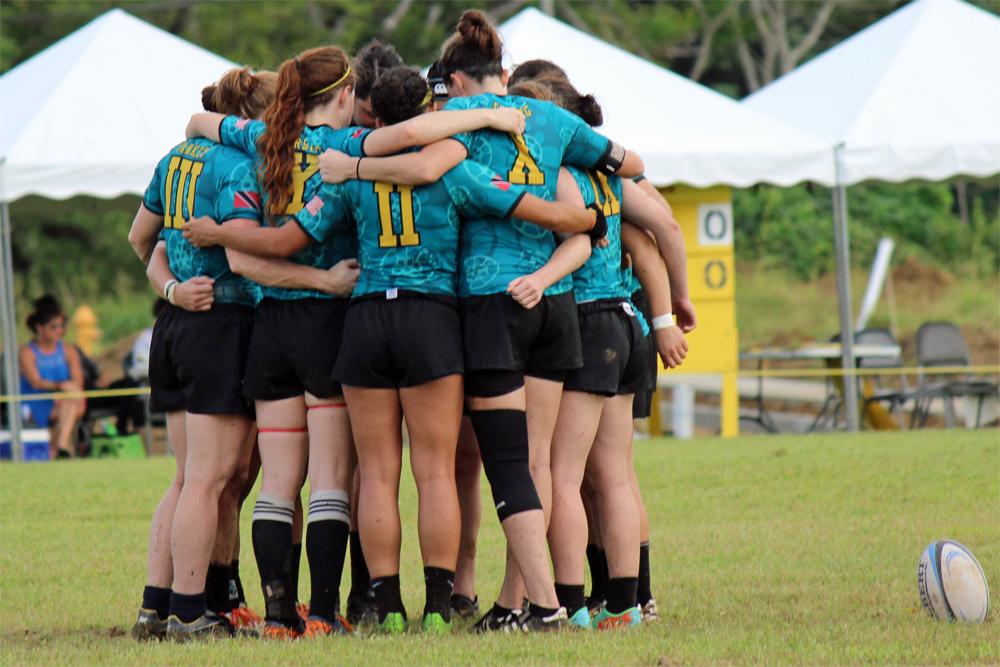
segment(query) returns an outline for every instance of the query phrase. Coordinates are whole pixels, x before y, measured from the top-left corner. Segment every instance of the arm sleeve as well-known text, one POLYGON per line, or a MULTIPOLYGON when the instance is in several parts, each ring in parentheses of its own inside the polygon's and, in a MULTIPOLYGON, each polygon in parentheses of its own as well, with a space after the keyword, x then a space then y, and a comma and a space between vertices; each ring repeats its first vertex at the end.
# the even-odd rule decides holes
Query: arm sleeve
POLYGON ((254 120, 242 119, 235 116, 227 116, 220 125, 219 131, 221 144, 234 147, 255 158, 257 157, 257 143, 265 128, 264 122, 254 120))
POLYGON ((150 211, 158 215, 164 215, 165 211, 163 201, 163 177, 161 168, 162 162, 154 169, 153 177, 143 196, 143 205, 150 211))
POLYGON ((222 181, 219 185, 219 195, 216 201, 216 219, 219 224, 235 218, 244 218, 261 222, 263 218, 261 203, 262 199, 259 186, 252 165, 249 161, 243 160, 241 165, 231 172, 222 175, 222 181))
MULTIPOLYGON (((453 98, 445 105, 444 110, 463 110, 473 108, 469 101, 470 98, 453 98)), ((472 145, 474 134, 470 132, 456 134, 451 137, 463 144, 468 155, 472 155, 472 145)))
POLYGON ((323 148, 333 148, 353 157, 366 157, 364 146, 365 142, 372 131, 371 129, 358 127, 353 127, 339 133, 338 141, 332 142, 333 145, 327 145, 323 148))
POLYGON ((523 186, 511 184, 491 170, 477 162, 470 160, 465 160, 442 177, 452 200, 461 213, 469 217, 509 217, 526 193, 523 186))
POLYGON ((563 159, 563 163, 572 165, 585 169, 599 168, 607 155, 614 145, 610 140, 595 131, 581 119, 570 113, 560 109, 560 119, 564 124, 561 134, 565 139, 565 147, 563 159))
POLYGON ((321 243, 335 230, 348 223, 350 217, 347 196, 347 187, 357 181, 349 181, 342 184, 324 184, 320 190, 292 219, 305 233, 312 240, 317 243, 321 243))

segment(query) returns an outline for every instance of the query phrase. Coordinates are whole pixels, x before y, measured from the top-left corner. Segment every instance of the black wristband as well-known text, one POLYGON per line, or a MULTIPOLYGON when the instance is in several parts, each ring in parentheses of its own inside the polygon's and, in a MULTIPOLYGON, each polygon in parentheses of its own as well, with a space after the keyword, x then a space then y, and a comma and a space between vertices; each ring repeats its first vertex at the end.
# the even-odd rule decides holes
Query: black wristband
POLYGON ((593 246, 606 237, 608 230, 607 220, 602 207, 596 203, 592 203, 586 207, 595 212, 596 218, 594 226, 586 232, 591 239, 593 246))
POLYGON ((364 157, 359 157, 357 162, 356 165, 356 180, 361 180, 360 177, 360 164, 363 158, 364 157))

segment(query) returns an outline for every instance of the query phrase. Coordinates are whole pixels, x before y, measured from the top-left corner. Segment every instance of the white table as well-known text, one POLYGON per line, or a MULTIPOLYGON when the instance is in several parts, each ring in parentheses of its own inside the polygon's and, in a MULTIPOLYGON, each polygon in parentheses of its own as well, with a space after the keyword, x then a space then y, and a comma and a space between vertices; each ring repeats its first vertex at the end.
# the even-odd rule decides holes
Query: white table
MULTIPOLYGON (((740 352, 739 360, 758 361, 758 370, 763 371, 767 361, 820 360, 828 361, 842 358, 842 347, 840 343, 818 343, 808 345, 795 349, 773 348, 761 348, 740 352)), ((897 345, 863 344, 854 344, 853 349, 855 361, 865 358, 895 359, 901 355, 901 348, 897 345)), ((765 408, 763 400, 763 391, 764 375, 758 377, 758 391, 755 400, 758 409, 757 416, 741 416, 740 419, 757 422, 767 431, 774 433, 780 432, 765 408)), ((819 421, 819 415, 809 430, 813 429, 819 421)))

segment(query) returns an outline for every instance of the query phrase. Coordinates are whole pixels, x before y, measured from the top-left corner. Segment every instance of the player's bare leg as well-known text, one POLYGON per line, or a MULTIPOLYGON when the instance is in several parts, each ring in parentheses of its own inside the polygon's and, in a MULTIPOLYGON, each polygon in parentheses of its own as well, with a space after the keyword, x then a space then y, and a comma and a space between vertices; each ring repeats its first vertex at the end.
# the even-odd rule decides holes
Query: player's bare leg
POLYGON ((292 558, 293 525, 296 501, 304 483, 308 453, 308 439, 305 401, 303 395, 275 401, 257 401, 258 440, 262 468, 261 490, 254 507, 252 537, 265 603, 265 621, 298 631, 303 629, 295 607, 296 593, 293 589, 292 558))
POLYGON ((306 548, 310 564, 311 590, 308 633, 313 634, 329 634, 343 629, 338 619, 340 602, 339 587, 345 561, 350 529, 350 492, 356 466, 355 448, 346 404, 342 396, 321 399, 306 393, 309 446, 308 476, 310 481, 310 508, 307 521, 306 548))
POLYGON ((609 565, 608 603, 597 619, 624 614, 634 607, 639 565, 639 524, 638 511, 629 481, 629 462, 628 453, 632 445, 631 394, 606 398, 594 445, 587 463, 587 470, 596 493, 597 509, 609 565))
POLYGON ((586 611, 584 587, 587 537, 587 516, 581 494, 581 489, 588 458, 597 433, 605 398, 594 394, 567 390, 563 395, 552 446, 553 508, 548 540, 554 567, 554 576, 561 603, 571 617, 582 610, 581 616, 576 621, 578 625, 589 625, 589 615, 586 611))
POLYGON ((455 472, 461 515, 461 536, 455 575, 454 595, 466 598, 469 602, 463 600, 461 609, 453 604, 453 610, 463 611, 468 610, 463 616, 472 615, 478 613, 478 603, 476 593, 476 557, 478 536, 481 523, 482 508, 481 495, 481 477, 482 465, 477 441, 469 419, 465 416, 462 421, 456 454, 455 472))

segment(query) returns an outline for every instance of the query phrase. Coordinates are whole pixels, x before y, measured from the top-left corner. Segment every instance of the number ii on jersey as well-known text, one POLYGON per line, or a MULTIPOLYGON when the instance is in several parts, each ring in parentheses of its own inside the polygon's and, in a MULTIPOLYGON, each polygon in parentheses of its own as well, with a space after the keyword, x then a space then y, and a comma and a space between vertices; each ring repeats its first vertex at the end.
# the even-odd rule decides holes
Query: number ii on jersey
POLYGON ((373 188, 378 197, 378 208, 380 223, 379 248, 407 247, 420 245, 420 234, 415 231, 412 192, 413 186, 395 184, 384 182, 374 182, 373 188), (393 231, 392 218, 392 194, 398 195, 402 232, 398 237, 393 231))

